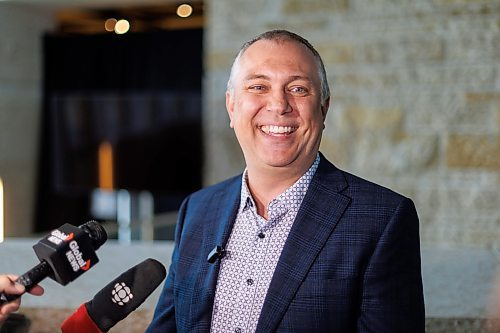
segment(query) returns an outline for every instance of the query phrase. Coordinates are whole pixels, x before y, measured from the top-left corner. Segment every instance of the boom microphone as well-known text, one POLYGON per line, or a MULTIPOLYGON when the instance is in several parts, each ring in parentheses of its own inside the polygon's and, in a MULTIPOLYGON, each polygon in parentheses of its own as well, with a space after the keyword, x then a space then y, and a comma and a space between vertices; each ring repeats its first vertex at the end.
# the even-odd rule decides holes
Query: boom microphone
POLYGON ((83 304, 69 317, 65 320, 61 326, 62 333, 99 333, 106 332, 118 322, 126 317, 146 300, 146 299, 160 284, 166 276, 166 269, 159 261, 149 258, 126 271, 112 281, 96 294, 92 300, 83 304))
MULTIPOLYGON (((29 291, 42 280, 48 276, 60 284, 65 285, 74 280, 89 269, 99 261, 95 252, 107 239, 107 234, 103 227, 98 223, 94 221, 89 221, 77 227, 70 224, 65 224, 53 231, 33 246, 40 263, 19 277, 16 281, 24 286, 27 292, 29 291)), ((13 295, 0 293, 0 305, 19 298, 22 295, 13 295)))

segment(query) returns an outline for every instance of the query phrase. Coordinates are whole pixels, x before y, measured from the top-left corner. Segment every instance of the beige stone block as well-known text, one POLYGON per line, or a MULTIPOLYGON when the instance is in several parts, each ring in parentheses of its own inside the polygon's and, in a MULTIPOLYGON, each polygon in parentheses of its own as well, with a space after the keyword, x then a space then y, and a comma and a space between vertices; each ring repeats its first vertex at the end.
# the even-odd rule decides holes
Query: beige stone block
POLYGON ((467 60, 472 61, 490 61, 498 56, 498 47, 494 44, 499 40, 493 37, 495 35, 487 31, 481 31, 473 34, 465 34, 456 38, 449 38, 446 42, 446 58, 450 60, 459 60, 463 61, 467 60))
POLYGON ((402 123, 403 115, 401 108, 397 106, 385 108, 379 108, 362 105, 353 105, 348 108, 344 115, 345 120, 349 127, 358 131, 376 131, 400 128, 402 123))
POLYGON ((362 72, 349 71, 349 73, 343 74, 339 74, 336 78, 334 84, 334 88, 338 87, 337 86, 337 82, 345 88, 349 87, 350 89, 354 88, 363 89, 390 89, 394 88, 398 85, 399 81, 399 77, 397 73, 393 71, 385 72, 378 72, 360 71, 362 72))
POLYGON ((475 97, 466 97, 469 95, 462 91, 452 92, 441 91, 423 92, 417 92, 406 95, 402 97, 404 108, 407 112, 408 119, 407 123, 410 128, 427 131, 458 130, 464 130, 473 131, 478 133, 491 132, 495 131, 496 121, 495 102, 492 100, 487 100, 475 99, 475 97))
POLYGON ((230 69, 238 50, 236 49, 232 52, 215 52, 207 54, 205 60, 206 70, 223 70, 229 73, 230 69))
MULTIPOLYGON (((500 37, 497 32, 493 38, 493 42, 491 43, 497 47, 494 47, 494 57, 495 59, 499 59, 500 57, 500 48, 497 46, 500 45, 500 37)), ((500 20, 497 20, 497 31, 499 30, 500 26, 500 20)), ((498 10, 499 12, 500 10, 500 9, 498 10)))
POLYGON ((494 85, 496 81, 496 76, 495 69, 492 65, 487 63, 479 64, 475 64, 461 65, 451 64, 444 66, 420 66, 416 68, 412 67, 399 68, 399 79, 402 85, 408 86, 413 84, 424 85, 428 88, 432 87, 441 91, 445 84, 447 88, 456 87, 463 92, 465 83, 467 87, 488 86, 494 85))
POLYGON ((426 243, 431 244, 438 244, 444 246, 456 246, 464 243, 464 236, 465 232, 463 226, 459 225, 461 222, 458 218, 452 223, 443 223, 443 221, 438 224, 434 223, 429 225, 422 228, 423 237, 427 240, 426 243))
POLYGON ((28 236, 32 230, 35 198, 35 175, 36 171, 35 166, 35 161, 25 162, 0 161, 0 177, 2 177, 4 188, 4 204, 5 232, 6 236, 12 236, 17 237, 24 236, 28 236))
POLYGON ((393 50, 391 58, 395 60, 401 60, 405 62, 434 61, 441 61, 444 57, 444 45, 443 40, 436 38, 422 39, 412 38, 402 42, 393 50))
POLYGON ((438 145, 439 141, 435 135, 409 136, 393 134, 389 131, 380 130, 375 132, 361 131, 346 134, 340 137, 326 135, 323 140, 322 148, 328 149, 342 165, 344 165, 351 170, 372 178, 379 178, 383 176, 404 176, 424 174, 436 167, 437 163, 437 159, 438 145))
POLYGON ((493 103, 497 105, 500 103, 500 92, 492 91, 494 92, 467 92, 465 95, 466 102, 469 104, 474 104, 481 103, 479 104, 488 103, 493 103))
POLYGON ((308 40, 315 48, 318 44, 318 40, 321 42, 332 35, 323 36, 324 32, 332 29, 330 25, 331 21, 329 17, 320 17, 316 15, 305 15, 300 17, 283 16, 276 20, 268 20, 263 23, 262 31, 277 29, 285 29, 297 33, 308 40))
POLYGON ((498 241, 500 238, 500 218, 495 219, 497 220, 492 220, 489 225, 472 225, 467 228, 464 233, 463 243, 467 244, 476 245, 481 245, 485 247, 493 247, 498 246, 498 241))
POLYGON ((497 128, 500 127, 500 105, 498 105, 495 107, 496 121, 497 128))
POLYGON ((36 157, 36 151, 38 143, 39 132, 40 100, 36 92, 32 90, 33 88, 26 87, 25 91, 16 91, 15 93, 8 95, 0 93, 0 152, 2 160, 33 161, 36 157))
POLYGON ((204 185, 210 185, 219 182, 242 172, 244 168, 245 164, 242 152, 237 140, 232 130, 220 131, 216 133, 213 133, 205 137, 207 143, 205 145, 204 181, 204 185))
POLYGON ((434 212, 442 206, 442 201, 439 189, 435 188, 420 188, 416 190, 414 199, 417 207, 422 207, 422 210, 425 211, 434 212))
POLYGON ((437 134, 421 134, 417 135, 405 132, 403 128, 403 121, 404 115, 399 107, 369 107, 357 105, 349 105, 340 111, 334 111, 328 122, 323 136, 322 149, 330 151, 337 161, 351 169, 373 177, 392 175, 412 174, 429 171, 437 165, 439 141, 437 134))
MULTIPOLYGON (((439 190, 439 201, 440 205, 452 211, 462 210, 470 213, 471 212, 484 213, 488 211, 492 212, 496 212, 500 206, 500 196, 497 187, 496 189, 493 183, 489 188, 478 186, 474 187, 473 185, 458 189, 443 189, 439 190)), ((500 218, 500 211, 499 213, 498 212, 500 218)))
MULTIPOLYGON (((432 0, 432 2, 438 5, 455 5, 474 4, 483 4, 487 5, 490 1, 480 0, 432 0)), ((492 3, 495 1, 491 1, 492 3)))
POLYGON ((335 164, 339 167, 348 166, 351 160, 352 155, 347 146, 338 140, 327 135, 324 135, 322 139, 320 147, 320 151, 335 164))
POLYGON ((446 156, 447 166, 451 168, 482 168, 500 170, 500 135, 477 135, 453 134, 448 137, 446 149, 446 156))
POLYGON ((306 1, 300 0, 285 0, 283 4, 283 12, 286 14, 295 14, 302 15, 308 12, 339 12, 346 11, 349 7, 349 0, 310 0, 306 1))
POLYGON ((320 43, 315 46, 317 50, 321 56, 325 65, 330 64, 343 64, 352 63, 354 60, 354 49, 352 44, 336 42, 331 42, 329 43, 320 43))
POLYGON ((379 42, 377 43, 372 43, 365 45, 361 47, 362 60, 369 63, 387 63, 389 59, 390 49, 386 42, 379 42))
POLYGON ((479 130, 484 130, 491 129, 491 127, 495 122, 495 115, 494 108, 500 101, 500 94, 490 93, 465 93, 465 106, 450 110, 448 117, 448 123, 454 125, 457 127, 473 127, 479 130))
POLYGON ((38 85, 40 82, 42 58, 42 40, 41 35, 54 26, 52 11, 43 7, 45 6, 30 6, 15 4, 2 4, 0 12, 0 41, 0 62, 7 65, 0 66, 0 80, 31 82, 38 85))

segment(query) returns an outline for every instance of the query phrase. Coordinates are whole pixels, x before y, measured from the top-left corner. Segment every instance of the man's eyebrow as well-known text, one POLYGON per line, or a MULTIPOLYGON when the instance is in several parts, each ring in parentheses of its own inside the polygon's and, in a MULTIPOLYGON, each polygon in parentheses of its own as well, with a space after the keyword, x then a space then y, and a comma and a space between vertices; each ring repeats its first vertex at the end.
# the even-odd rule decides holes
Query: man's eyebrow
POLYGON ((258 79, 270 80, 270 77, 266 75, 260 74, 250 74, 245 77, 244 76, 244 81, 248 81, 258 79))
POLYGON ((313 82, 312 79, 311 80, 308 76, 296 75, 294 76, 290 76, 291 81, 295 81, 299 80, 311 82, 311 83, 313 82))

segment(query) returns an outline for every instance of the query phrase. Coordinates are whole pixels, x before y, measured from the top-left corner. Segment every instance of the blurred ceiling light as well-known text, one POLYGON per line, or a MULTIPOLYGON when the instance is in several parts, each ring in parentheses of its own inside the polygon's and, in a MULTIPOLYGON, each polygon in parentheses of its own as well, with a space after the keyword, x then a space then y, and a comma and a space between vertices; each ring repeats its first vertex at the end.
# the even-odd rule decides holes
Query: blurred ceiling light
POLYGON ((109 32, 113 32, 115 28, 117 21, 117 20, 113 18, 110 18, 105 21, 105 30, 109 32))
POLYGON ((118 20, 115 25, 114 30, 116 34, 124 34, 128 32, 130 28, 130 24, 127 20, 123 19, 119 20, 118 20))
POLYGON ((98 170, 99 188, 103 190, 113 190, 113 150, 112 146, 110 142, 104 141, 99 145, 98 152, 98 170))
POLYGON ((179 5, 176 12, 178 16, 184 18, 188 17, 192 14, 193 10, 193 9, 190 5, 186 4, 182 4, 180 5, 179 5))

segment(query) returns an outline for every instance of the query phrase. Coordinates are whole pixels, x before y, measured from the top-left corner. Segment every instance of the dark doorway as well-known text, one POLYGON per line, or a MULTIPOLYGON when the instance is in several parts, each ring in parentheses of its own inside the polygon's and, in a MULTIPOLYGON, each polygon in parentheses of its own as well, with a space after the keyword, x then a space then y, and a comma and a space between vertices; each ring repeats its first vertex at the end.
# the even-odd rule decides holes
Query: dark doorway
POLYGON ((78 224, 94 218, 90 213, 90 193, 100 185, 99 150, 104 142, 112 148, 113 188, 137 191, 146 190, 153 193, 156 213, 176 210, 184 195, 201 187, 202 162, 201 88, 202 70, 202 29, 139 32, 122 35, 45 35, 44 40, 44 104, 37 197, 36 231, 50 230, 64 223, 78 224))

